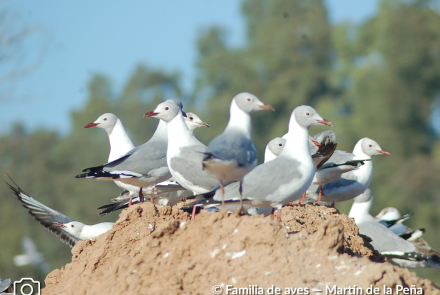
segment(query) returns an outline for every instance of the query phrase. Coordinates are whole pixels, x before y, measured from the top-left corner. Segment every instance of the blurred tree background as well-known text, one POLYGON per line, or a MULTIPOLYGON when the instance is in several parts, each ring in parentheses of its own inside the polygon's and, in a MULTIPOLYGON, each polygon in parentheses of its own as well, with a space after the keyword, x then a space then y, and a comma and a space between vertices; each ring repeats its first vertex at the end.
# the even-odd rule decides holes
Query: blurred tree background
MULTIPOLYGON (((182 99, 186 110, 195 112, 211 125, 211 129, 196 130, 195 134, 205 144, 223 130, 228 119, 228 111, 231 98, 239 92, 249 91, 277 109, 275 113, 263 112, 253 115, 253 138, 262 161, 265 146, 270 139, 286 133, 288 119, 293 108, 301 104, 313 105, 322 116, 334 122, 339 149, 350 151, 361 137, 371 137, 393 156, 374 158, 374 174, 371 187, 375 197, 371 214, 377 214, 383 207, 394 206, 404 213, 416 213, 407 223, 412 228, 426 228, 425 238, 432 247, 440 250, 439 230, 440 216, 440 142, 433 123, 440 118, 432 117, 440 103, 440 13, 431 7, 435 1, 423 0, 382 0, 378 14, 360 25, 345 23, 333 25, 328 21, 327 12, 322 0, 243 0, 241 9, 246 22, 247 38, 244 46, 236 48, 229 47, 225 28, 213 27, 204 30, 197 41, 198 55, 198 73, 192 93, 182 93, 179 73, 171 73, 141 65, 135 68, 121 91, 114 89, 106 75, 95 75, 89 82, 87 103, 82 109, 73 111, 71 117, 73 128, 66 137, 50 130, 40 130, 30 133, 18 122, 10 133, 0 138, 0 162, 2 173, 6 172, 31 196, 45 204, 73 218, 89 224, 105 221, 116 221, 118 214, 98 218, 96 208, 106 203, 121 191, 111 182, 99 182, 73 178, 84 168, 105 163, 109 149, 105 131, 96 129, 83 130, 84 125, 106 112, 112 112, 121 118, 136 146, 148 140, 157 125, 157 120, 141 118, 144 113, 153 109, 162 100, 173 97, 182 99)), ((52 269, 59 268, 71 260, 69 248, 48 232, 28 215, 6 186, 2 184, 0 215, 0 278, 34 277, 42 281, 46 275, 33 268, 19 268, 13 265, 12 256, 21 254, 21 239, 24 234, 30 235, 52 269)), ((439 270, 423 269, 415 271, 421 276, 429 278, 440 286, 439 270)), ((336 204, 342 212, 347 213, 352 202, 336 204)), ((311 134, 323 131, 323 127, 312 127, 311 134)))

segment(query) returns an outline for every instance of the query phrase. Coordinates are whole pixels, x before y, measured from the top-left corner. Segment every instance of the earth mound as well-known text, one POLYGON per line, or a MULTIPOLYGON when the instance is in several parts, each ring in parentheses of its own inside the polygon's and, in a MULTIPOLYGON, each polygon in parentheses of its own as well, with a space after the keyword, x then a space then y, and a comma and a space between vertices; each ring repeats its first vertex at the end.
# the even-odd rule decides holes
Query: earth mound
POLYGON ((369 238, 358 234, 358 229, 352 219, 334 209, 321 206, 286 207, 282 209, 281 223, 261 216, 239 216, 222 211, 218 212, 202 211, 192 222, 189 215, 175 207, 156 207, 149 202, 124 209, 112 230, 90 241, 79 241, 72 250, 72 262, 48 274, 42 294, 48 295, 69 294, 225 294, 236 294, 233 288, 247 288, 240 294, 267 294, 280 287, 280 294, 313 294, 315 290, 321 290, 324 295, 327 289, 355 287, 363 289, 364 293, 370 287, 377 287, 383 295, 384 286, 396 293, 396 288, 413 288, 426 294, 440 294, 438 290, 430 280, 418 278, 412 271, 388 263, 369 243, 369 238))

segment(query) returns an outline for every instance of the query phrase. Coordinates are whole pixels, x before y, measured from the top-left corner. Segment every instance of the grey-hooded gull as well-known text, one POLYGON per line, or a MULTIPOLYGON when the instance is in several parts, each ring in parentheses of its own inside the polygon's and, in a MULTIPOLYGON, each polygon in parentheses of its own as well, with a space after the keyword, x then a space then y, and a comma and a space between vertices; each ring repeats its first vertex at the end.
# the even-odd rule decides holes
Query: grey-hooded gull
MULTIPOLYGON (((326 130, 315 135, 313 140, 320 150, 323 145, 330 149, 327 153, 327 157, 317 165, 317 170, 313 179, 311 188, 308 191, 316 190, 316 186, 318 186, 318 204, 320 204, 322 193, 322 186, 338 179, 345 173, 358 169, 360 166, 364 165, 365 161, 370 161, 372 158, 359 159, 355 160, 353 159, 355 155, 344 151, 336 150, 337 145, 336 140, 336 134, 331 130, 326 130)), ((312 154, 317 148, 315 147, 311 147, 312 154)))
POLYGON ((14 256, 13 261, 16 266, 21 266, 32 265, 40 270, 45 273, 48 273, 50 269, 49 266, 44 259, 42 254, 38 252, 35 244, 30 237, 25 235, 22 239, 22 246, 24 254, 14 256))
POLYGON ((223 193, 224 189, 223 183, 226 181, 239 181, 239 186, 240 196, 242 193, 242 177, 256 167, 257 163, 257 152, 251 138, 251 118, 250 114, 257 111, 266 110, 274 111, 273 107, 264 103, 256 96, 246 92, 237 94, 232 100, 230 107, 230 116, 229 121, 223 133, 214 138, 208 145, 208 147, 204 154, 203 161, 203 169, 207 171, 210 176, 220 182, 220 188, 223 193))
MULTIPOLYGON (((96 127, 103 129, 108 134, 110 145, 110 152, 108 162, 116 160, 125 155, 132 150, 134 146, 121 121, 115 114, 107 113, 102 115, 95 121, 86 125, 85 128, 96 127)), ((176 193, 180 190, 184 190, 185 189, 170 179, 169 179, 163 183, 158 183, 156 186, 144 187, 141 193, 150 195, 150 200, 154 202, 154 198, 158 198, 160 203, 174 204, 176 200, 178 201, 188 193, 188 191, 176 193), (167 202, 168 198, 171 202, 167 202)), ((123 189, 130 193, 123 192, 114 202, 118 204, 110 204, 101 207, 112 207, 118 209, 125 208, 125 202, 133 199, 133 203, 138 203, 140 198, 138 197, 139 187, 119 181, 115 181, 116 184, 123 189)), ((191 132, 198 127, 210 127, 209 123, 203 122, 195 113, 188 113, 188 116, 184 118, 185 122, 191 132)), ((172 100, 178 104, 181 105, 180 101, 176 100, 172 100)))
POLYGON ((166 152, 166 159, 170 171, 175 181, 195 194, 201 194, 211 191, 217 185, 218 181, 210 177, 202 167, 202 160, 203 154, 207 149, 205 145, 198 140, 188 128, 185 123, 181 109, 176 104, 166 101, 157 106, 155 110, 144 114, 148 117, 154 117, 160 119, 161 124, 165 124, 168 132, 168 146, 166 152))
POLYGON ((92 239, 106 232, 112 228, 113 223, 109 222, 105 222, 92 225, 87 225, 81 222, 76 221, 61 213, 46 206, 24 193, 18 186, 16 187, 8 184, 10 188, 17 197, 20 202, 22 202, 24 208, 28 209, 28 213, 43 226, 57 236, 59 236, 62 241, 73 247, 79 240, 92 239))
POLYGON ((265 152, 264 158, 264 162, 268 162, 276 158, 282 151, 284 147, 286 141, 285 139, 280 137, 276 137, 269 142, 266 147, 265 152))
POLYGON ((374 217, 380 222, 378 223, 380 223, 391 229, 394 233, 399 235, 404 233, 407 232, 407 228, 402 222, 406 220, 411 216, 413 215, 412 213, 402 216, 399 211, 395 208, 391 207, 387 207, 387 208, 382 209, 379 214, 374 217))
MULTIPOLYGON (((168 180, 171 176, 166 160, 167 154, 168 138, 166 124, 160 121, 155 132, 149 141, 131 150, 126 154, 120 158, 109 163, 100 166, 88 168, 83 170, 84 173, 76 176, 76 178, 89 178, 99 180, 108 180, 112 181, 117 180, 134 186, 138 188, 139 197, 143 202, 143 188, 153 186, 158 183, 168 180)), ((169 99, 167 102, 175 105, 180 111, 183 106, 179 100, 173 99, 169 99)))
MULTIPOLYGON (((334 153, 334 155, 330 159, 331 163, 347 163, 347 161, 360 160, 366 160, 363 165, 352 171, 347 172, 343 174, 336 180, 322 186, 322 192, 321 201, 333 203, 352 199, 365 191, 370 184, 373 172, 373 165, 371 159, 372 156, 377 155, 390 155, 390 153, 382 149, 374 140, 367 138, 362 138, 356 145, 352 154, 347 153, 339 154, 334 153)), ((307 192, 307 197, 312 200, 317 201, 319 198, 319 185, 312 185, 307 192)))
POLYGON ((349 213, 349 217, 354 218, 356 224, 359 228, 360 233, 369 237, 372 239, 371 245, 382 254, 391 258, 396 263, 402 266, 410 268, 429 267, 440 268, 440 253, 435 250, 431 249, 427 243, 420 239, 413 242, 408 241, 397 235, 391 230, 379 222, 373 217, 369 213, 373 200, 373 195, 370 189, 368 189, 356 197, 349 213))
MULTIPOLYGON (((310 154, 309 143, 309 136, 308 131, 310 126, 319 125, 334 126, 331 122, 322 118, 311 106, 299 106, 293 110, 289 123, 289 131, 285 137, 286 141, 284 148, 278 157, 271 161, 263 163, 244 176, 243 181, 243 202, 247 208, 253 207, 256 208, 281 208, 281 206, 297 200, 307 189, 310 185, 315 171, 315 167, 310 154)), ((240 201, 239 184, 236 182, 226 186, 224 198, 226 203, 226 207, 231 208, 240 201)), ((219 189, 211 193, 213 199, 207 207, 218 207, 221 200, 222 202, 222 195, 219 189)))

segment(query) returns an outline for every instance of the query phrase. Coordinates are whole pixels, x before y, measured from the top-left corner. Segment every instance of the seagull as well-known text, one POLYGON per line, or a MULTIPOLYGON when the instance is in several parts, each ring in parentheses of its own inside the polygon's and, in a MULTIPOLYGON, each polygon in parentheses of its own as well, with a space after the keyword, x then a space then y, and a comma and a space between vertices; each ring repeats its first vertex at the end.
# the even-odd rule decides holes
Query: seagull
POLYGON ((186 115, 188 116, 184 117, 184 119, 185 123, 190 131, 192 131, 199 127, 208 127, 209 129, 210 125, 207 123, 202 121, 196 114, 191 112, 187 112, 186 115))
POLYGON ((19 186, 15 187, 7 183, 9 187, 17 197, 19 201, 23 203, 23 207, 27 208, 29 214, 42 225, 57 236, 59 236, 62 241, 73 247, 79 240, 92 239, 112 229, 113 223, 109 222, 105 222, 92 225, 88 225, 70 218, 57 211, 50 208, 41 203, 24 193, 19 186))
MULTIPOLYGON (((312 140, 321 150, 323 144, 326 148, 327 152, 321 152, 327 155, 317 166, 317 169, 311 187, 307 190, 310 192, 316 191, 316 186, 318 186, 318 204, 320 204, 322 193, 322 186, 339 179, 343 174, 357 169, 365 163, 365 161, 369 161, 372 159, 365 159, 353 160, 355 155, 344 151, 336 150, 337 145, 336 140, 336 134, 331 130, 327 130, 315 135, 312 140)), ((315 146, 311 146, 312 153, 317 149, 315 146)))
MULTIPOLYGON (((181 186, 181 185, 171 179, 160 183, 155 186, 155 200, 157 200, 157 204, 171 207, 175 205, 190 192, 181 186)), ((123 191, 119 196, 113 199, 111 204, 103 205, 97 209, 104 209, 99 213, 100 217, 109 213, 129 207, 130 191, 123 191)), ((135 196, 132 200, 132 205, 140 203, 140 198, 135 196)), ((148 196, 148 189, 145 191, 148 196)))
MULTIPOLYGON (((244 176, 243 181, 243 203, 248 207, 263 209, 268 207, 280 209, 282 205, 284 205, 296 200, 304 193, 311 184, 315 171, 315 167, 310 154, 308 134, 309 126, 320 125, 334 126, 331 122, 323 118, 310 106, 303 105, 295 108, 292 113, 289 124, 289 131, 286 137, 286 142, 284 148, 278 157, 271 161, 263 163, 244 176)), ((225 192, 224 196, 226 207, 231 208, 240 200, 239 184, 235 182, 225 186, 225 192)), ((219 188, 205 196, 213 196, 212 199, 204 200, 208 202, 207 208, 212 207, 218 207, 220 201, 222 201, 222 194, 219 188)))
POLYGON ((371 245, 383 255, 392 258, 393 262, 405 267, 411 268, 424 267, 429 267, 440 268, 440 253, 430 248, 426 242, 420 239, 413 242, 408 241, 397 235, 391 230, 379 222, 373 217, 369 213, 373 200, 373 195, 370 189, 368 189, 356 197, 349 213, 349 217, 354 218, 356 224, 359 228, 359 233, 367 236, 372 239, 371 245))
POLYGON ((267 144, 265 151, 264 160, 265 163, 270 161, 274 159, 280 154, 284 147, 286 141, 285 139, 280 137, 277 137, 273 139, 267 144))
POLYGON ((160 124, 165 124, 168 132, 168 147, 166 151, 166 161, 172 176, 180 185, 196 194, 201 194, 211 191, 217 185, 218 181, 210 177, 202 168, 202 161, 203 153, 207 150, 206 146, 197 139, 184 123, 183 115, 181 109, 174 103, 166 101, 157 106, 155 110, 145 114, 146 117, 154 117, 160 119, 160 124))
POLYGON ((13 261, 16 266, 25 266, 31 264, 45 273, 48 273, 50 269, 48 265, 45 261, 41 253, 38 252, 36 247, 34 243, 31 238, 27 236, 23 236, 22 241, 22 246, 24 253, 20 255, 14 256, 13 261))
MULTIPOLYGON (((322 193, 321 200, 325 202, 332 202, 332 205, 337 202, 349 200, 354 198, 363 192, 367 189, 371 181, 373 170, 373 165, 371 159, 372 156, 377 155, 385 155, 390 156, 389 152, 382 150, 380 146, 373 140, 368 138, 362 138, 357 143, 352 154, 341 152, 343 153, 336 153, 330 158, 328 163, 330 168, 339 173, 338 170, 349 170, 355 168, 355 170, 344 173, 338 179, 326 184, 322 186, 322 193), (332 163, 336 164, 340 163, 344 163, 344 165, 335 166, 329 165, 332 163), (359 166, 360 162, 364 164, 359 167, 359 166)), ((316 200, 320 197, 317 192, 319 190, 318 185, 314 185, 308 189, 307 195, 309 199, 316 200)))
MULTIPOLYGON (((149 187, 171 178, 171 174, 166 161, 168 141, 167 130, 165 122, 160 121, 155 132, 149 141, 131 150, 122 157, 111 162, 100 166, 88 168, 83 170, 85 173, 75 176, 77 178, 90 178, 100 180, 109 180, 111 181, 118 180, 124 183, 137 187, 139 197, 143 202, 143 195, 142 188, 149 187)), ((180 110, 184 107, 178 99, 170 99, 166 102, 174 105, 180 110)), ((151 195, 154 199, 154 190, 151 195)))
POLYGON ((120 119, 115 115, 111 113, 106 113, 97 118, 94 122, 86 124, 84 128, 97 127, 103 129, 107 133, 110 145, 110 152, 108 158, 108 162, 111 162, 123 156, 135 147, 132 141, 126 131, 120 119))
POLYGON ((0 279, 0 294, 7 293, 5 294, 12 293, 10 294, 15 294, 13 288, 12 284, 11 283, 11 279, 6 279, 4 280, 0 279))
MULTIPOLYGON (((107 132, 110 144, 110 153, 108 159, 109 163, 122 157, 132 150, 134 146, 121 121, 115 114, 107 113, 102 115, 95 121, 86 125, 85 128, 96 127, 103 129, 107 132)), ((143 194, 149 194, 158 198, 165 201, 164 197, 173 198, 181 198, 188 194, 183 192, 177 193, 169 192, 164 195, 161 195, 154 189, 158 186, 164 187, 169 185, 170 178, 162 185, 160 183, 154 187, 145 187, 141 190, 143 194)), ((139 187, 134 185, 128 184, 121 181, 114 181, 118 186, 125 190, 120 196, 128 197, 127 201, 134 198, 138 198, 139 187), (125 191, 129 191, 128 195, 125 191)), ((199 127, 211 127, 208 123, 204 122, 194 113, 188 113, 188 117, 185 117, 185 123, 191 131, 199 127)), ((110 206, 118 209, 123 208, 118 206, 124 206, 125 209, 125 200, 120 199, 119 198, 117 207, 116 204, 111 204, 100 207, 101 208, 110 206)), ((181 105, 181 102, 177 100, 172 100, 178 104, 181 105)), ((150 200, 154 201, 154 197, 150 197, 150 200)), ((180 190, 184 190, 184 188, 180 186, 180 190)), ((139 199, 135 202, 138 203, 139 199)))
POLYGON ((391 230, 397 235, 411 242, 421 237, 425 233, 425 229, 421 228, 414 231, 402 223, 414 214, 412 213, 406 214, 402 216, 399 211, 395 208, 391 207, 388 207, 381 210, 379 214, 374 217, 380 223, 387 227, 391 230))
MULTIPOLYGON (((275 111, 273 107, 260 101, 255 95, 245 92, 235 95, 230 106, 230 116, 229 121, 223 133, 214 138, 208 145, 207 149, 204 153, 203 162, 203 169, 206 170, 211 177, 219 181, 221 190, 224 194, 224 190, 223 181, 235 181, 239 180, 239 185, 240 197, 242 194, 242 177, 256 167, 257 163, 257 152, 251 138, 251 118, 250 113, 263 110, 275 111)), ((222 203, 224 207, 224 199, 222 203)))

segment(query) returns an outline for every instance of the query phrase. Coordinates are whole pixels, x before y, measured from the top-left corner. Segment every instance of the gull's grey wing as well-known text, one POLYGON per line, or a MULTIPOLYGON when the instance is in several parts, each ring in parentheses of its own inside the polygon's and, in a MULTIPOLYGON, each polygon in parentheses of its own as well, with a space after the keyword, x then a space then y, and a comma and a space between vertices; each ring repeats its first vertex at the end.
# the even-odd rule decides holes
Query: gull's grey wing
POLYGON ((394 234, 391 230, 374 220, 370 221, 364 222, 357 224, 359 228, 359 232, 364 235, 369 236, 372 240, 372 244, 374 248, 380 252, 413 252, 417 249, 414 245, 407 241, 394 234))
MULTIPOLYGON (((266 197, 274 192, 282 185, 292 182, 296 178, 300 177, 301 175, 297 167, 301 164, 297 161, 277 158, 269 162, 264 163, 256 167, 243 178, 243 199, 256 200, 266 200, 266 197)), ((239 182, 235 182, 225 187, 225 200, 240 200, 239 189, 239 182)), ((217 190, 213 200, 221 201, 222 198, 220 190, 217 190)))
POLYGON ((335 191, 343 189, 344 190, 348 190, 350 187, 358 185, 359 183, 353 176, 350 172, 347 172, 340 178, 332 182, 325 184, 322 188, 325 195, 325 191, 335 191))
POLYGON ((201 145, 194 146, 190 146, 182 148, 178 156, 171 158, 170 165, 171 168, 181 174, 186 180, 203 187, 210 189, 214 187, 218 184, 218 180, 211 178, 207 173, 202 167, 202 163, 203 155, 206 150, 206 147, 201 145))
POLYGON ((257 152, 255 147, 251 139, 247 138, 243 133, 237 131, 229 130, 229 131, 218 136, 212 140, 209 144, 205 154, 212 154, 216 158, 224 160, 236 160, 239 165, 245 166, 254 163, 257 159, 257 152))
POLYGON ((74 220, 66 216, 61 213, 46 206, 27 195, 18 187, 17 188, 13 186, 8 183, 8 185, 13 192, 17 197, 19 201, 23 203, 23 207, 27 208, 29 214, 42 225, 54 234, 60 237, 60 239, 71 246, 74 246, 79 239, 68 233, 61 228, 54 225, 54 222, 67 223, 74 220))
POLYGON ((155 141, 151 142, 148 142, 140 146, 135 148, 126 155, 119 159, 105 165, 104 170, 109 172, 116 171, 128 171, 137 173, 148 176, 150 172, 156 169, 167 167, 166 155, 167 147, 167 143, 162 141, 155 141))
POLYGON ((339 150, 335 150, 330 159, 326 162, 330 164, 331 163, 337 164, 344 163, 353 159, 356 156, 352 153, 350 153, 343 151, 339 150))

